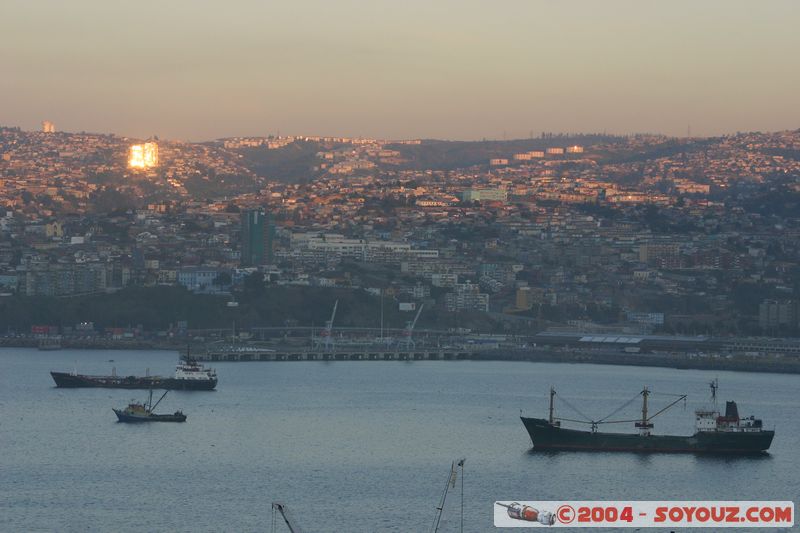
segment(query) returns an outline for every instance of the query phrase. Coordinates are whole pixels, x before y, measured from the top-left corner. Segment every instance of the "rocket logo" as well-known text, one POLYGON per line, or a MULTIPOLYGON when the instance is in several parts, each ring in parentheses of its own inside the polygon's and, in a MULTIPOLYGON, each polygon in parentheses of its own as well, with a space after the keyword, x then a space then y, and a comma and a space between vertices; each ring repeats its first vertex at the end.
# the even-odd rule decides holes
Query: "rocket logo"
POLYGON ((541 511, 535 508, 515 502, 508 505, 498 502, 495 504, 506 508, 508 516, 513 519, 530 522, 537 522, 543 525, 552 525, 555 523, 556 517, 554 513, 547 511, 541 511))

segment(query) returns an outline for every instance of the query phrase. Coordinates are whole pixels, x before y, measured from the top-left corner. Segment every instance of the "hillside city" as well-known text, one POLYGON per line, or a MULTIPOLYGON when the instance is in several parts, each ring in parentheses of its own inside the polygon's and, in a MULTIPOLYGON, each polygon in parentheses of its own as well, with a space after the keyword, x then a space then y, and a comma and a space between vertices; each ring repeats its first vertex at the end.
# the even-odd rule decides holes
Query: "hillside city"
MULTIPOLYGON (((386 310, 399 327, 424 305, 420 324, 483 333, 568 331, 646 334, 791 337, 800 334, 800 131, 738 134, 714 138, 674 138, 657 135, 541 135, 519 140, 462 142, 292 136, 242 137, 195 143, 148 138, 153 151, 149 163, 132 164, 131 156, 145 140, 107 134, 63 133, 47 122, 40 133, 0 127, 0 307, 24 309, 26 301, 49 302, 55 308, 72 300, 148 288, 178 291, 228 310, 241 327, 321 324, 334 299, 350 296, 386 310), (256 294, 268 299, 272 289, 319 299, 318 303, 293 308, 292 314, 260 314, 250 304, 256 294)), ((103 323, 103 318, 74 315, 71 323, 42 313, 4 313, 3 335, 84 330, 96 335, 141 335, 148 329, 231 327, 173 315, 148 326, 133 312, 128 323, 103 323)), ((347 317, 351 326, 373 326, 374 314, 347 317)))

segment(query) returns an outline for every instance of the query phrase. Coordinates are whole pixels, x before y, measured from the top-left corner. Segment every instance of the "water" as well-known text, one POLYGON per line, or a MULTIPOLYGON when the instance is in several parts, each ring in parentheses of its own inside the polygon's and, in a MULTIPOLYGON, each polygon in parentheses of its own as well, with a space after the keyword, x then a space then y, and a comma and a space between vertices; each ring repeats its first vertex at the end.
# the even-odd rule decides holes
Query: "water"
MULTIPOLYGON (((494 500, 611 499, 797 500, 800 475, 800 376, 563 364, 495 362, 363 362, 217 363, 220 382, 217 392, 170 392, 158 410, 169 413, 181 407, 188 416, 186 424, 119 424, 110 409, 147 396, 145 391, 55 388, 48 371, 77 369, 82 373, 108 374, 115 365, 118 374, 171 374, 177 353, 4 349, 0 351, 0 531, 271 531, 271 501, 285 502, 304 531, 321 532, 428 531, 452 460, 466 456, 465 531, 491 531, 494 500), (602 453, 533 453, 518 414, 546 417, 548 388, 551 384, 574 405, 595 418, 608 414, 647 384, 655 392, 690 394, 685 411, 681 404, 656 419, 656 432, 691 433, 693 409, 708 401, 708 381, 719 376, 721 399, 737 399, 742 415, 756 414, 778 430, 769 456, 757 458, 720 458, 685 455, 646 455, 602 453)), ((448 496, 441 532, 459 531, 460 485, 448 496)), ((673 398, 656 394, 650 398, 653 411, 673 398)), ((640 404, 634 403, 625 413, 635 417, 640 404)))

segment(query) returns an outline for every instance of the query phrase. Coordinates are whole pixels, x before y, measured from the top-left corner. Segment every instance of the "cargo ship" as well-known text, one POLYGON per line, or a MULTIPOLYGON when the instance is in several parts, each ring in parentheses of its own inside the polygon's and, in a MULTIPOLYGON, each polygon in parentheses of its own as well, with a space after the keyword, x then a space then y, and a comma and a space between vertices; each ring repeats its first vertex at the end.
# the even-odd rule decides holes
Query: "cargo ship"
POLYGON ((204 368, 202 364, 192 359, 181 360, 176 367, 174 377, 150 376, 117 376, 114 370, 111 376, 97 376, 63 372, 50 372, 57 387, 64 388, 84 388, 88 387, 134 389, 198 390, 209 391, 215 389, 218 382, 216 370, 204 368))
MULTIPOLYGON (((648 415, 648 398, 651 392, 645 387, 639 394, 642 398, 642 417, 635 420, 606 420, 617 413, 619 409, 604 419, 595 421, 560 418, 554 415, 555 390, 551 388, 549 415, 548 419, 520 417, 530 436, 534 450, 566 450, 638 452, 647 453, 688 453, 740 455, 765 453, 769 448, 774 437, 774 431, 764 429, 762 420, 752 417, 741 418, 735 401, 726 402, 724 415, 715 408, 695 411, 695 432, 691 435, 652 435, 653 418, 685 399, 686 395, 679 395, 678 399, 652 415, 648 415), (638 433, 624 433, 602 432, 597 430, 601 424, 633 423, 638 433), (560 427, 562 421, 590 424, 591 430, 585 431, 560 427)), ((717 382, 712 382, 712 398, 716 406, 717 382)))

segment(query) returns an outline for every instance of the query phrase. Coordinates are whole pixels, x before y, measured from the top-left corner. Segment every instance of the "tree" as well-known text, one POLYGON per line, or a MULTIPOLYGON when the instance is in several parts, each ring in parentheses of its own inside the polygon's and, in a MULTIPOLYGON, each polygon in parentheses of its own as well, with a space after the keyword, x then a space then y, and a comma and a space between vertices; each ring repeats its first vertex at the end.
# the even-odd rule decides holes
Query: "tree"
POLYGON ((265 291, 264 275, 260 272, 253 272, 244 279, 244 289, 245 293, 256 295, 262 295, 265 291))
POLYGON ((233 282, 231 276, 228 272, 220 272, 212 281, 213 285, 221 287, 229 285, 233 282))

